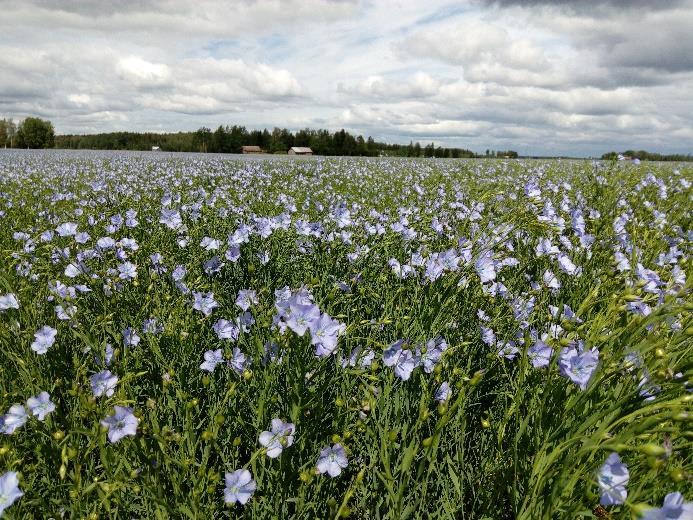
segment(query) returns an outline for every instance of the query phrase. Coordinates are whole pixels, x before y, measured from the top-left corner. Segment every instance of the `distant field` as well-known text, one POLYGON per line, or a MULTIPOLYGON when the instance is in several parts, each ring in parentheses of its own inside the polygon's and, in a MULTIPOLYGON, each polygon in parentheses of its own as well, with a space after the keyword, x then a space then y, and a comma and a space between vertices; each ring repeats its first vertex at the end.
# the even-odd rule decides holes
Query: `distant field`
MULTIPOLYGON (((479 519, 626 518, 692 492, 691 423, 693 336, 691 289, 691 165, 570 161, 301 158, 157 153, 0 151, 0 446, 0 514, 8 518, 236 518, 479 519)), ((691 505, 680 506, 681 516, 647 518, 690 518, 691 505)))

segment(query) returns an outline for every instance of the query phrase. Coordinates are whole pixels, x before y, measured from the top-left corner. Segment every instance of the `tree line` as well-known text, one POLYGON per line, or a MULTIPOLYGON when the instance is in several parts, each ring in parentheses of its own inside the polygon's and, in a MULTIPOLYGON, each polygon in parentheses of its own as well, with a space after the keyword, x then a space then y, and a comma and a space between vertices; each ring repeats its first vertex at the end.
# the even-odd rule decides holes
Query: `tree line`
POLYGON ((462 148, 437 146, 433 143, 423 145, 412 142, 406 145, 377 142, 371 137, 365 138, 360 135, 353 135, 343 129, 333 132, 323 129, 302 129, 295 132, 282 128, 255 130, 238 125, 228 126, 221 125, 215 130, 203 127, 193 132, 164 133, 116 132, 81 135, 55 135, 52 122, 30 117, 18 124, 9 119, 0 119, 0 147, 15 148, 44 148, 118 150, 151 150, 154 146, 163 151, 221 153, 241 153, 243 146, 259 146, 265 153, 285 153, 293 146, 310 147, 316 155, 369 156, 436 157, 441 158, 506 157, 514 158, 519 156, 516 151, 488 151, 484 155, 462 148))
POLYGON ((0 147, 5 148, 30 148, 34 149, 45 148, 53 148, 55 145, 55 134, 52 122, 33 117, 29 117, 17 124, 11 119, 0 119, 0 147))
POLYGON ((220 153, 241 153, 243 146, 258 146, 267 153, 285 153, 293 146, 310 147, 316 155, 369 156, 388 155, 392 156, 469 158, 478 156, 472 150, 436 146, 432 143, 423 146, 419 143, 411 142, 407 145, 376 142, 371 136, 366 139, 360 135, 353 135, 343 129, 333 132, 326 130, 303 129, 293 132, 287 129, 275 128, 271 131, 267 130, 250 130, 243 126, 220 126, 214 131, 207 127, 203 127, 194 132, 160 133, 117 132, 87 135, 56 135, 56 148, 77 149, 150 150, 154 145, 165 151, 220 153))
POLYGON ((365 138, 360 135, 353 135, 343 129, 333 132, 323 129, 303 129, 293 132, 285 128, 254 130, 239 125, 227 126, 220 125, 215 131, 205 126, 193 132, 162 133, 116 132, 81 135, 56 135, 51 122, 30 116, 18 124, 11 119, 0 119, 0 147, 17 148, 97 149, 102 150, 151 150, 154 146, 163 151, 220 153, 241 153, 243 146, 259 146, 265 153, 285 153, 293 146, 310 147, 316 155, 367 156, 383 156, 461 158, 487 157, 516 158, 519 154, 514 151, 494 151, 486 150, 485 154, 477 154, 469 149, 435 146, 434 142, 424 145, 413 141, 408 144, 393 144, 375 141, 372 137, 365 138))
POLYGON ((653 161, 693 161, 693 155, 689 154, 662 154, 640 150, 636 151, 632 150, 627 150, 621 153, 613 151, 605 153, 601 157, 602 160, 617 160, 620 155, 634 159, 653 161))

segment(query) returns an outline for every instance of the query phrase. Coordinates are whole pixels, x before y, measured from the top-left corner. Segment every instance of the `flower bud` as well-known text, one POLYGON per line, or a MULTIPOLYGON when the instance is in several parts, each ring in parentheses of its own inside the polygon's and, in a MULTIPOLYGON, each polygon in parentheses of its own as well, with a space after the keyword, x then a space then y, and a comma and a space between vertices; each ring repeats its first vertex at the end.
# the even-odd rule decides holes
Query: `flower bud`
POLYGON ((469 383, 470 386, 474 386, 478 385, 481 380, 482 379, 485 372, 485 370, 480 370, 476 372, 475 372, 469 383))
POLYGON ((561 323, 561 327, 567 331, 571 331, 575 330, 575 327, 573 323, 569 321, 562 321, 561 323))
POLYGON ((673 468, 669 473, 669 478, 674 482, 678 482, 676 483, 683 481, 686 477, 686 473, 680 468, 673 468))
POLYGON ((642 446, 639 449, 641 452, 649 456, 658 457, 664 455, 667 451, 661 446, 649 443, 642 446))

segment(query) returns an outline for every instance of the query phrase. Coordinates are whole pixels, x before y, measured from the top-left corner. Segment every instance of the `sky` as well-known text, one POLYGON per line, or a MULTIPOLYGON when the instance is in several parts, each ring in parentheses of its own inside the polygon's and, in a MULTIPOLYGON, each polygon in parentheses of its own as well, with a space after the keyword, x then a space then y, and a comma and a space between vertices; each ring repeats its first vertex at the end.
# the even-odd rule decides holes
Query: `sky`
POLYGON ((522 154, 596 156, 611 150, 641 149, 670 153, 693 153, 693 0, 224 0, 111 0, 102 2, 77 0, 0 0, 0 118, 36 116, 52 120, 57 133, 92 133, 121 130, 169 132, 236 124, 254 128, 341 128, 387 142, 404 143, 412 141, 467 148, 477 151, 514 149, 522 154))

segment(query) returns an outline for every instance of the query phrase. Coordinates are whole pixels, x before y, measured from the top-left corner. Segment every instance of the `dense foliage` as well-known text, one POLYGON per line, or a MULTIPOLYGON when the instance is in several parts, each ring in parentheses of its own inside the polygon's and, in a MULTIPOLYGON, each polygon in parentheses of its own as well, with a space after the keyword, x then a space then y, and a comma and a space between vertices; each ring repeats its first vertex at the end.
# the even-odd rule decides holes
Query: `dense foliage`
POLYGON ((150 133, 121 132, 87 135, 62 135, 57 138, 57 147, 64 149, 139 150, 147 150, 156 145, 163 151, 225 153, 240 153, 243 146, 260 146, 266 153, 286 153, 288 149, 294 146, 311 147, 315 154, 330 156, 373 156, 386 155, 416 157, 436 157, 465 158, 476 157, 473 152, 465 149, 437 147, 432 143, 423 147, 418 143, 412 143, 408 145, 390 144, 374 141, 371 137, 365 139, 361 136, 355 136, 344 130, 335 131, 306 129, 293 132, 286 129, 274 128, 271 132, 267 130, 249 130, 242 126, 220 126, 214 131, 205 127, 193 132, 166 133, 160 134, 150 133))
POLYGON ((230 160, 206 155, 0 151, 0 351, 0 509, 9 518, 469 518, 626 518, 645 511, 646 518, 690 518, 691 509, 691 358, 691 167, 578 162, 378 159, 230 160))
POLYGON ((52 122, 33 117, 29 117, 24 120, 17 126, 12 119, 4 119, 0 120, 0 147, 40 149, 45 148, 53 148, 55 143, 55 134, 52 122))
POLYGON ((15 122, 11 119, 2 118, 4 119, 0 119, 0 148, 10 148, 14 147, 15 142, 15 138, 17 127, 15 122))
POLYGON ((693 155, 689 154, 663 154, 641 150, 636 151, 632 150, 627 150, 621 153, 619 153, 614 151, 603 154, 601 158, 604 160, 617 160, 619 156, 634 159, 653 161, 681 162, 686 161, 688 162, 693 161, 693 155))

